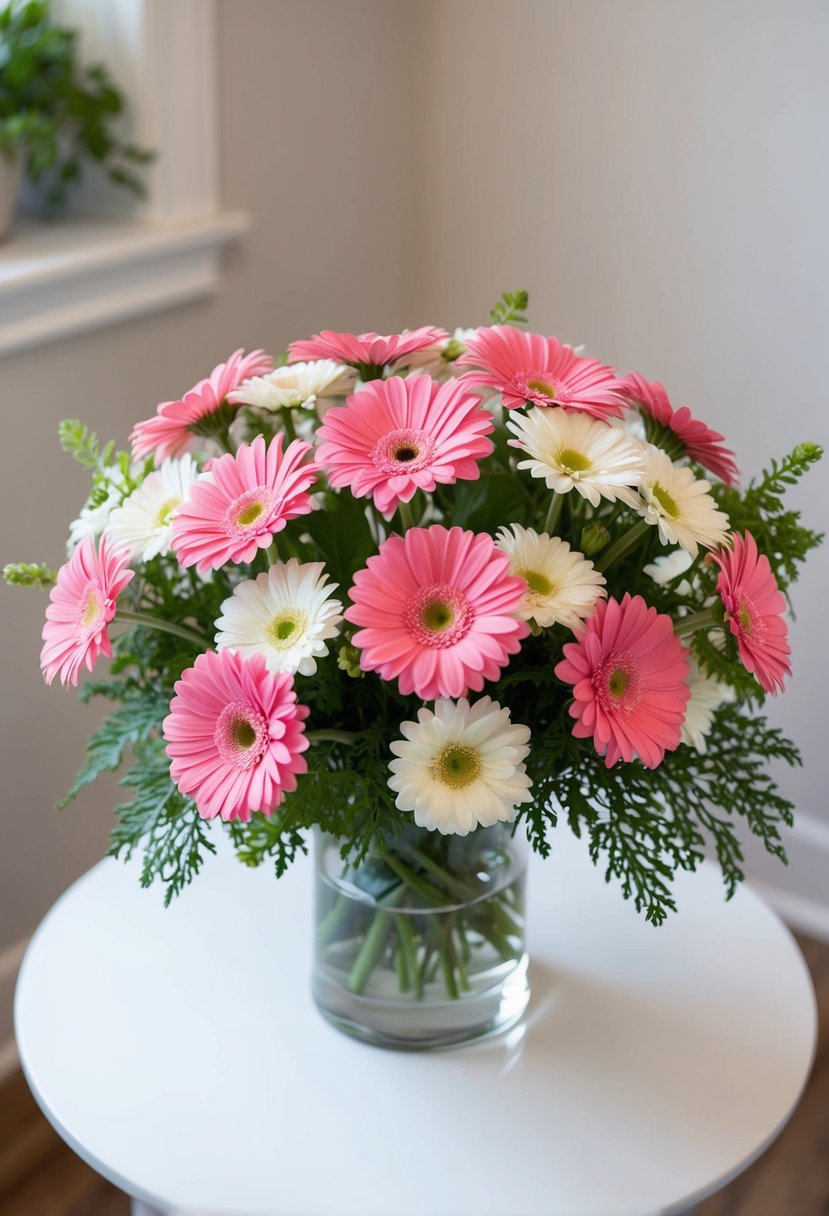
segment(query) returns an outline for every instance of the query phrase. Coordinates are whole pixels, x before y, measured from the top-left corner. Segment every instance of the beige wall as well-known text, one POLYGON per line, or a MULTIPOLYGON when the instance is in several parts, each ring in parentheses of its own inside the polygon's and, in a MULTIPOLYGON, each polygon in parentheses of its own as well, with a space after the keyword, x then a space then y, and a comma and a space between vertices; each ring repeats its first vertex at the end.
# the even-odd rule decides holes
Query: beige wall
MULTIPOLYGON (((322 326, 387 329, 424 322, 477 323, 503 287, 528 286, 534 325, 662 380, 709 422, 729 432, 748 471, 801 436, 826 439, 827 207, 828 9, 823 0, 566 0, 423 0, 220 0, 223 201, 253 213, 254 230, 228 262, 224 289, 215 299, 8 359, 0 367, 5 459, 1 484, 2 558, 60 560, 65 526, 84 494, 84 476, 56 447, 57 420, 75 414, 123 442, 132 421, 200 376, 237 345, 277 348, 322 326)), ((37 594, 3 589, 0 643, 3 791, 0 812, 0 949, 27 933, 63 887, 105 850, 115 786, 98 786, 61 816, 51 808, 80 761, 94 711, 76 709, 72 694, 41 686, 36 666, 43 604, 37 594)), ((803 742, 809 765, 788 784, 804 811, 826 813, 819 757, 825 699, 825 665, 819 589, 827 585, 826 556, 804 581, 798 600, 794 686, 777 714, 803 742)), ((825 518, 825 469, 802 497, 817 525, 825 518)))
MULTIPOLYGON (((133 421, 152 412, 157 402, 185 389, 235 347, 260 345, 275 351, 323 326, 361 329, 404 326, 414 210, 407 145, 398 136, 405 126, 409 64, 406 5, 382 0, 292 0, 223 0, 220 6, 222 184, 225 204, 247 209, 253 217, 252 233, 229 259, 223 289, 215 299, 8 358, 0 366, 0 391, 5 459, 0 483, 1 559, 61 561, 66 527, 88 490, 85 475, 56 445, 56 427, 61 417, 77 416, 124 443, 133 421)), ((72 692, 42 686, 37 664, 44 600, 38 593, 2 587, 0 654, 2 785, 0 809, 0 950, 29 931, 62 889, 105 851, 116 785, 100 783, 63 814, 52 809, 80 764, 95 711, 77 708, 72 692)))
MULTIPOLYGON (((503 288, 528 287, 533 326, 588 345, 589 352, 665 382, 673 397, 729 436, 747 475, 806 437, 829 445, 825 356, 829 323, 829 69, 829 7, 824 0, 453 0, 434 0, 423 41, 431 50, 428 74, 419 76, 427 132, 418 246, 417 316, 473 324, 503 288)), ((802 743, 806 768, 781 776, 800 810, 829 819, 824 772, 827 665, 825 594, 829 583, 829 545, 812 562, 796 593, 793 684, 772 715, 802 743)), ((815 528, 826 527, 829 460, 816 470, 797 497, 815 528)))

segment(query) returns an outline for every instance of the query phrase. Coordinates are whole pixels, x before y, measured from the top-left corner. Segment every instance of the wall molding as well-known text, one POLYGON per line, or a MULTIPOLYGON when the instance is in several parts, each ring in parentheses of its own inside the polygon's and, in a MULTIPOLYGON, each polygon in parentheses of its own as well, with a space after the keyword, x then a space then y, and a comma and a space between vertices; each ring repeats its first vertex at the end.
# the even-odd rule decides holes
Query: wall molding
POLYGON ((35 225, 21 230, 14 241, 0 253, 0 356, 210 294, 220 285, 222 247, 247 231, 248 219, 243 212, 227 212, 203 218, 152 224, 105 220, 76 219, 47 230, 35 225))

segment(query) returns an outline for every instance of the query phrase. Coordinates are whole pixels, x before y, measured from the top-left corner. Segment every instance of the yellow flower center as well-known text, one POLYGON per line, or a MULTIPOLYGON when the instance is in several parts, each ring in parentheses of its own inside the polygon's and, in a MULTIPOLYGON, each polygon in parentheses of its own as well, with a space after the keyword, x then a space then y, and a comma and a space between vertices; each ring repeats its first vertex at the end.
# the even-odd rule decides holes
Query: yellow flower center
POLYGON ((269 623, 267 627, 267 636, 272 645, 278 649, 288 649, 295 643, 305 630, 307 619, 305 615, 296 611, 290 611, 275 616, 269 623))
POLYGON ((253 501, 240 512, 237 518, 238 525, 244 527, 248 526, 257 520, 263 514, 264 506, 260 501, 253 501))
POLYGON ((651 494, 667 515, 673 518, 677 518, 680 514, 680 510, 678 505, 672 496, 658 482, 653 485, 651 490, 651 494))
POLYGON ((433 763, 433 777, 454 790, 462 789, 476 780, 480 772, 481 766, 479 753, 473 748, 459 744, 449 744, 441 751, 433 763))
POLYGON ((234 745, 243 749, 247 749, 253 746, 257 739, 256 732, 250 723, 244 719, 239 719, 232 725, 232 737, 234 745))
POLYGON ((539 571, 528 569, 521 569, 516 571, 517 575, 525 579, 531 591, 539 596, 548 597, 552 595, 555 590, 555 586, 547 576, 539 571))
POLYGON ((608 680, 608 689, 611 695, 615 698, 619 698, 623 696, 629 687, 629 678, 628 674, 623 668, 619 667, 613 671, 608 680))
POLYGON ((586 472, 591 468, 591 462, 589 458, 582 453, 576 450, 567 448, 563 448, 559 452, 557 457, 558 463, 562 470, 570 475, 574 474, 586 472))
POLYGON ((555 386, 541 379, 532 379, 527 382, 527 386, 531 391, 542 394, 551 398, 555 398, 557 390, 555 386))
POLYGON ((90 628, 98 619, 101 612, 101 605, 99 597, 92 588, 90 588, 85 602, 81 625, 85 628, 90 628))
POLYGON ((180 505, 182 501, 180 497, 172 497, 161 504, 156 514, 152 525, 156 528, 164 527, 169 524, 173 512, 180 505))

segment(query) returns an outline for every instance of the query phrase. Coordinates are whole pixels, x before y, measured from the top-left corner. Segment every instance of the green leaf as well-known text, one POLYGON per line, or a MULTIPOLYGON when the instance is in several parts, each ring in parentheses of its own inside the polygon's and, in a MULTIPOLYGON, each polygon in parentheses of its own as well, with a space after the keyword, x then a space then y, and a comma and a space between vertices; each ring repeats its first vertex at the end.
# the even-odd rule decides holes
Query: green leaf
POLYGON ((160 746, 150 746, 141 753, 121 784, 134 790, 134 799, 117 807, 118 823, 112 833, 110 855, 129 859, 140 845, 143 851, 140 881, 145 889, 158 879, 165 887, 164 903, 166 907, 195 878, 202 866, 205 852, 215 853, 217 847, 208 837, 209 827, 200 817, 193 801, 181 793, 169 776, 169 765, 160 746))
POLYGON ((59 424, 58 433, 61 448, 75 459, 78 463, 87 468, 96 469, 103 464, 107 463, 114 449, 114 444, 110 443, 102 449, 97 434, 76 419, 65 419, 59 424))
POLYGON ((458 482, 453 486, 451 500, 448 495, 441 498, 445 509, 447 526, 457 525, 478 532, 494 533, 500 526, 523 521, 527 511, 528 495, 523 481, 504 473, 486 473, 476 481, 458 482))
POLYGON ((529 303, 529 296, 527 291, 517 291, 512 293, 504 292, 497 303, 490 311, 490 318, 493 324, 519 326, 527 323, 527 318, 525 314, 529 303))
POLYGON ((169 708, 168 703, 146 696, 135 695, 117 710, 110 714, 96 733, 91 736, 87 746, 87 760, 79 771, 71 788, 58 804, 58 809, 64 809, 81 791, 104 772, 118 770, 123 760, 125 751, 146 740, 159 729, 163 717, 169 708))
POLYGON ((326 505, 326 509, 314 512, 299 521, 299 528, 310 535, 319 548, 333 580, 344 590, 351 586, 354 572, 364 566, 369 556, 376 551, 366 515, 366 501, 356 499, 349 494, 333 497, 326 505))
POLYGON ((31 586, 45 590, 50 588, 55 584, 57 575, 56 571, 44 563, 9 563, 3 567, 3 578, 7 584, 17 586, 31 586))

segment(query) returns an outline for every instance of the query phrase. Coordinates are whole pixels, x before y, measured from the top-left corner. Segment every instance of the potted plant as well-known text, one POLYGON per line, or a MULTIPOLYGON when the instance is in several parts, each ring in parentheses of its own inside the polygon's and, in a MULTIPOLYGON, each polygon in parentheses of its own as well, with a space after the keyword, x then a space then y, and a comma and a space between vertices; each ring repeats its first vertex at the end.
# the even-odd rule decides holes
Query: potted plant
POLYGON ((85 161, 97 163, 113 183, 136 194, 144 193, 140 169, 153 155, 120 138, 115 125, 124 108, 123 98, 104 65, 83 66, 78 59, 77 31, 52 23, 49 0, 11 0, 0 8, 0 240, 9 229, 23 176, 35 185, 46 210, 61 207, 71 186, 79 181, 85 161))

